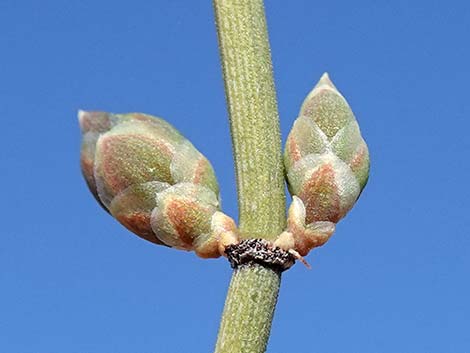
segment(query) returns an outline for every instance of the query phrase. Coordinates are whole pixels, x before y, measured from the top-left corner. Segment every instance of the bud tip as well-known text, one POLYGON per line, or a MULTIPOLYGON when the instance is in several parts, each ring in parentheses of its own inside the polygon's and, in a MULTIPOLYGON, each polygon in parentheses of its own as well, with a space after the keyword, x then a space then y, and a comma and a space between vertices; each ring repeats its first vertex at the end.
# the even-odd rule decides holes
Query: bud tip
POLYGON ((336 90, 336 88, 332 82, 327 72, 325 72, 321 77, 320 79, 314 88, 314 89, 325 88, 329 88, 335 90, 336 90))
POLYGON ((320 82, 325 82, 326 84, 326 82, 331 84, 331 82, 328 72, 324 72, 320 79, 320 82))

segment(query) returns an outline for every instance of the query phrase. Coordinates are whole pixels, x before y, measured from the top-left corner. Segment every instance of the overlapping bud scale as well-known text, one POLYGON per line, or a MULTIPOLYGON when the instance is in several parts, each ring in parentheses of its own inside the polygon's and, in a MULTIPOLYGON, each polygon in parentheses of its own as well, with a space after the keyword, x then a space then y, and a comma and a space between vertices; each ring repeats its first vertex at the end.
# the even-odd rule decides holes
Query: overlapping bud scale
POLYGON ((201 257, 219 257, 221 252, 220 244, 228 244, 237 240, 237 232, 235 224, 232 219, 219 211, 220 206, 218 184, 212 167, 207 159, 186 139, 173 127, 162 119, 143 114, 110 114, 102 112, 82 112, 78 113, 83 136, 81 154, 81 165, 83 174, 91 191, 100 204, 128 229, 145 239, 155 243, 186 250, 193 250, 201 257))
MULTIPOLYGON (((79 118, 83 136, 81 151, 81 168, 89 188, 102 207, 127 228, 146 240, 176 248, 195 251, 199 256, 207 258, 223 255, 227 246, 238 243, 239 237, 235 222, 229 217, 220 211, 219 188, 212 167, 207 159, 173 127, 162 119, 143 114, 112 114, 101 112, 81 112, 79 118)), ((306 98, 286 142, 284 157, 289 191, 294 197, 288 212, 287 228, 273 244, 297 256, 304 256, 313 248, 324 244, 334 232, 336 224, 353 206, 367 182, 369 170, 369 155, 367 146, 361 135, 357 122, 347 102, 325 74, 306 98)))
POLYGON ((367 182, 369 167, 369 156, 367 146, 362 137, 356 120, 347 102, 332 83, 325 73, 318 83, 305 100, 286 142, 284 158, 289 190, 293 196, 293 201, 290 207, 288 217, 288 231, 294 235, 296 249, 301 255, 305 255, 313 248, 324 244, 334 231, 335 225, 351 209, 367 182))

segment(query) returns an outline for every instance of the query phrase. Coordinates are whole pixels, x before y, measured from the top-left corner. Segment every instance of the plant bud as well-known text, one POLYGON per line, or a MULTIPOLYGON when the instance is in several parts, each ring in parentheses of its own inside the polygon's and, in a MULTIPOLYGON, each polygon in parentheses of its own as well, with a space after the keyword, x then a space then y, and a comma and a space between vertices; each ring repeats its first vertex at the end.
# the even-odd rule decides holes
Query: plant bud
POLYGON ((210 250, 207 245, 209 239, 221 239, 220 230, 211 227, 213 215, 219 211, 218 184, 210 162, 173 127, 162 119, 138 113, 126 114, 111 114, 99 112, 87 112, 79 111, 79 120, 83 135, 81 154, 81 165, 83 174, 91 191, 103 207, 128 229, 145 239, 155 243, 188 250, 194 250, 203 257, 219 257, 218 242, 213 243, 210 250))
POLYGON ((299 114, 287 139, 284 158, 289 190, 294 197, 289 213, 288 230, 294 234, 297 250, 303 256, 312 248, 324 244, 334 231, 334 226, 353 206, 367 182, 369 169, 369 156, 367 146, 362 137, 356 120, 348 104, 325 73, 304 101, 299 114))

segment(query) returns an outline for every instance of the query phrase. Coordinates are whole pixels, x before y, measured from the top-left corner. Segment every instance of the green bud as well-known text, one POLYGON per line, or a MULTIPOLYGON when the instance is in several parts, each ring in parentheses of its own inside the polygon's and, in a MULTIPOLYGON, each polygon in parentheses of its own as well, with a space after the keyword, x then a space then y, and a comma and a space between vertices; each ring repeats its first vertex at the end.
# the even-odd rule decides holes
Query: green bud
POLYGON ((367 182, 369 170, 369 156, 367 146, 361 135, 357 122, 347 102, 332 83, 325 73, 313 90, 309 93, 302 106, 298 117, 287 139, 284 157, 289 190, 295 196, 289 212, 289 231, 294 234, 297 250, 301 255, 305 255, 312 247, 323 245, 334 231, 334 226, 353 206, 367 182))
MULTIPOLYGON (((91 191, 103 207, 128 229, 145 239, 155 243, 188 250, 194 250, 202 257, 220 257, 218 246, 223 237, 217 223, 212 225, 212 219, 215 213, 219 213, 218 184, 212 167, 208 160, 186 139, 173 127, 162 119, 143 114, 115 114, 79 111, 79 120, 83 135, 81 154, 81 165, 83 174, 91 191), (212 245, 208 246, 209 238, 212 245)), ((236 231, 234 227, 226 232, 236 231)))

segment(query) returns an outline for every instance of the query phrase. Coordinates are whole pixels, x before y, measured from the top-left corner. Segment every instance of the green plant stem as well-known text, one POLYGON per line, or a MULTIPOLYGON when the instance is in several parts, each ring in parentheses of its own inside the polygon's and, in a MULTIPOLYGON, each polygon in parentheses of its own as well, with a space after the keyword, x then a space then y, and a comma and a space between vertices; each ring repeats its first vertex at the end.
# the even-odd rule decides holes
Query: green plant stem
POLYGON ((237 181, 239 212, 239 226, 243 237, 273 239, 285 228, 285 203, 284 180, 278 112, 264 8, 262 0, 214 0, 219 43, 231 129, 237 181))
POLYGON ((272 270, 259 265, 243 266, 234 271, 225 305, 223 316, 219 331, 219 335, 216 346, 216 352, 233 353, 247 352, 254 353, 265 352, 268 339, 270 334, 271 324, 277 299, 281 277, 282 276, 272 270))
MULTIPOLYGON (((273 240, 285 229, 285 206, 284 177, 277 105, 263 0, 214 0, 218 36, 231 129, 236 172, 239 210, 239 227, 243 238, 261 238, 273 240)), ((228 292, 216 347, 215 353, 263 353, 266 348, 282 275, 261 265, 241 266, 234 271, 228 292)))

